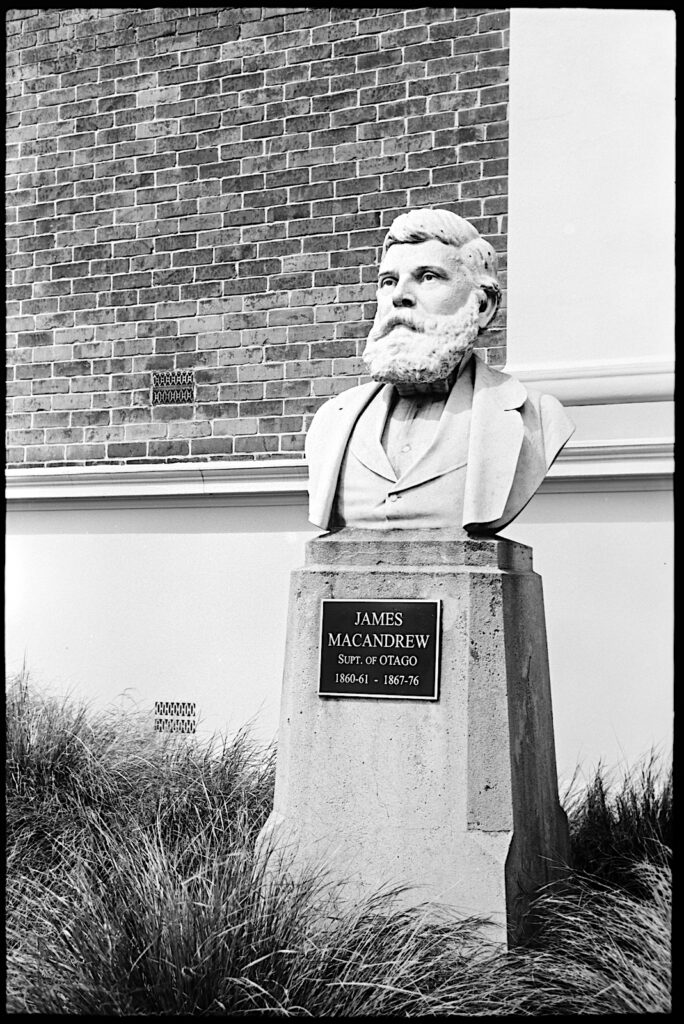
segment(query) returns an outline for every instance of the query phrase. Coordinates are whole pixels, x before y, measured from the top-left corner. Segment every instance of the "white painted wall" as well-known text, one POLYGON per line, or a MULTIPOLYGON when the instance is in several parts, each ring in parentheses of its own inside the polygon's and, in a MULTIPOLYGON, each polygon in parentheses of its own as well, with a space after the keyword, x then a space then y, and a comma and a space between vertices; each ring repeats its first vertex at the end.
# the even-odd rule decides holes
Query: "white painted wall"
MULTIPOLYGON (((9 512, 6 565, 7 666, 17 670, 24 658, 37 684, 105 705, 124 695, 150 713, 155 700, 193 700, 199 704, 202 736, 217 729, 230 734, 252 719, 255 737, 266 743, 276 732, 284 648, 290 570, 303 564, 305 540, 317 533, 307 523, 304 496, 289 505, 237 504, 219 506, 204 498, 179 508, 162 498, 155 507, 107 507, 9 512)), ((543 577, 560 776, 569 777, 579 762, 589 771, 599 761, 633 763, 653 745, 671 745, 672 691, 672 560, 671 492, 667 490, 590 490, 581 481, 557 490, 551 479, 504 535, 533 546, 536 571, 543 577)))
POLYGON ((674 293, 674 166, 675 16, 673 11, 569 8, 514 8, 511 13, 508 286, 508 366, 541 364, 670 359, 673 355, 674 293))
POLYGON ((202 720, 198 732, 205 736, 217 729, 231 734, 252 719, 255 736, 265 742, 273 737, 277 725, 290 570, 302 562, 304 538, 317 532, 307 523, 304 506, 246 505, 222 507, 200 500, 187 507, 145 507, 10 511, 7 520, 6 589, 6 661, 9 672, 18 670, 25 660, 32 677, 42 687, 79 696, 99 706, 123 697, 150 710, 155 700, 197 701, 202 720))
MULTIPOLYGON (((508 370, 532 385, 558 394, 578 427, 569 445, 602 450, 644 450, 656 439, 671 443, 673 435, 674 267, 675 16, 673 11, 569 8, 514 8, 511 15, 508 282, 508 370)), ((584 479, 572 493, 542 490, 505 535, 532 545, 545 590, 559 767, 563 775, 576 763, 632 763, 652 745, 669 748, 672 733, 673 541, 671 494, 641 487, 636 475, 626 490, 588 490, 584 479)))
POLYGON ((539 493, 517 520, 502 535, 533 547, 535 569, 543 579, 559 776, 570 779, 577 764, 589 775, 599 759, 609 766, 633 764, 653 747, 667 754, 672 746, 673 685, 673 544, 671 491, 600 491, 572 493, 539 493))

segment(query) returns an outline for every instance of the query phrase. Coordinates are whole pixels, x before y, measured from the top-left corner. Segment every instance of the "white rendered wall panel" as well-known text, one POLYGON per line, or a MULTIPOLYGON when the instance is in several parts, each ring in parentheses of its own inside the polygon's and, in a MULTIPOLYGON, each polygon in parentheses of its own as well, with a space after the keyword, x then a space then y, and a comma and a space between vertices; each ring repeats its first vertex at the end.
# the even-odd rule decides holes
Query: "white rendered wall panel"
POLYGON ((150 709, 156 699, 197 701, 203 736, 217 729, 230 734, 254 718, 254 733, 267 742, 277 727, 280 676, 284 649, 289 571, 301 563, 304 538, 316 534, 307 522, 304 507, 202 507, 201 502, 192 508, 98 509, 9 513, 6 563, 7 669, 19 669, 25 656, 30 673, 39 685, 77 695, 100 705, 124 696, 150 709))
MULTIPOLYGON (((202 736, 214 730, 231 733, 253 719, 255 735, 265 743, 277 728, 290 570, 303 564, 305 541, 317 533, 307 522, 304 497, 296 505, 211 506, 201 499, 194 507, 108 508, 9 512, 6 564, 7 665, 10 670, 20 667, 24 656, 36 682, 62 692, 68 689, 99 704, 117 700, 123 694, 150 712, 155 699, 198 701, 202 736)), ((589 771, 598 761, 631 763, 655 744, 667 748, 671 742, 672 688, 672 495, 668 490, 587 491, 579 479, 575 491, 541 491, 504 535, 532 546, 544 587, 558 759, 561 776, 569 777, 578 761, 589 771)))
POLYGON ((511 11, 508 283, 508 366, 672 358, 674 315, 674 168, 675 14, 666 10, 515 8, 511 11))
POLYGON ((588 775, 600 760, 607 766, 632 765, 653 747, 668 755, 671 750, 673 703, 673 550, 672 493, 667 491, 596 492, 592 493, 539 493, 516 521, 502 535, 534 547, 534 567, 543 579, 559 776, 569 778, 579 763, 588 775))

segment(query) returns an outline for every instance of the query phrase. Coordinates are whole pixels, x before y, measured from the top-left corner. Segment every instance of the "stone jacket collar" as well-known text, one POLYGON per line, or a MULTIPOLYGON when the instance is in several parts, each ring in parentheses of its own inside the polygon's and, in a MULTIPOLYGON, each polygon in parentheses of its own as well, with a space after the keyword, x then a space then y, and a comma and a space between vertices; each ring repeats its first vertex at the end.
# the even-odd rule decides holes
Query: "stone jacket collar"
MULTIPOLYGON (((484 525, 491 531, 501 528, 517 515, 538 488, 555 456, 572 432, 573 427, 557 400, 550 396, 531 393, 518 380, 488 366, 474 355, 474 379, 462 526, 471 530, 484 525), (515 480, 519 459, 524 469, 524 480, 515 480)), ((306 438, 306 456, 309 467, 310 521, 325 530, 329 525, 341 465, 351 433, 360 414, 374 396, 384 385, 376 381, 349 389, 326 403, 315 414, 306 438)))
POLYGON ((375 403, 369 403, 368 412, 372 412, 372 419, 364 431, 359 430, 364 424, 363 413, 351 437, 350 446, 353 453, 368 469, 389 481, 399 483, 398 489, 407 489, 428 481, 466 464, 468 455, 468 425, 473 391, 472 376, 469 372, 462 375, 452 388, 440 418, 434 425, 434 436, 428 447, 406 471, 397 477, 381 444, 381 435, 394 389, 392 385, 386 385, 377 393, 375 403), (467 419, 458 421, 459 411, 467 405, 467 419))

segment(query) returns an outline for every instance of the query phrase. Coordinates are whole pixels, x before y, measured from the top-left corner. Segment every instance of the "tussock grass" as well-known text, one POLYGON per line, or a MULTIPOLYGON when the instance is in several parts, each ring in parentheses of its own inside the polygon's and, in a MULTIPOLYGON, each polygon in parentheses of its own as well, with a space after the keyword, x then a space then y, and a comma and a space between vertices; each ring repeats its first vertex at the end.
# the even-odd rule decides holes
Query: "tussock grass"
POLYGON ((573 779, 564 800, 569 822, 574 870, 626 889, 636 895, 649 889, 642 873, 633 871, 634 865, 642 861, 670 864, 673 841, 673 780, 671 766, 667 771, 654 751, 619 778, 600 763, 587 786, 579 787, 573 779))
POLYGON ((538 897, 533 907, 541 926, 530 948, 520 948, 486 962, 477 982, 469 1013, 483 1013, 480 992, 486 987, 492 1003, 487 1011, 492 1014, 553 1015, 664 1013, 671 1012, 671 877, 669 868, 662 861, 658 866, 644 862, 631 869, 639 879, 640 898, 623 889, 603 886, 594 879, 576 876, 560 891, 549 890, 538 897))
POLYGON ((97 845, 101 829, 123 834, 153 829, 163 842, 185 841, 210 821, 229 836, 237 831, 256 836, 271 809, 274 778, 274 749, 260 751, 243 732, 230 742, 203 748, 166 734, 150 734, 149 723, 130 713, 91 713, 82 705, 39 695, 30 688, 25 674, 11 680, 6 690, 6 744, 8 851, 16 871, 42 870, 60 864, 93 842, 97 845))
POLYGON ((485 944, 475 922, 398 909, 395 892, 382 893, 340 914, 324 875, 265 877, 253 843, 271 808, 274 775, 273 750, 258 750, 246 734, 206 751, 184 737, 150 737, 140 721, 125 715, 98 715, 69 703, 41 698, 22 675, 7 687, 7 1008, 9 1012, 319 1016, 669 1012, 669 860, 666 844, 671 826, 671 779, 662 780, 655 761, 623 784, 609 784, 601 768, 584 793, 575 789, 568 803, 572 840, 580 869, 561 889, 548 889, 533 904, 540 928, 532 946, 506 954, 485 944))

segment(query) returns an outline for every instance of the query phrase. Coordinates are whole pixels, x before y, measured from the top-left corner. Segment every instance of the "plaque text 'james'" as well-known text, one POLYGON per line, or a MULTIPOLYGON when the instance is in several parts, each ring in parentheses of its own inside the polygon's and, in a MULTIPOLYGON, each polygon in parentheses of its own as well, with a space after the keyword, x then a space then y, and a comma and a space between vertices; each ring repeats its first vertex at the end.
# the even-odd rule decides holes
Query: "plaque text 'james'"
POLYGON ((321 621, 319 696, 391 698, 438 700, 440 602, 435 600, 359 600, 323 599, 321 621))

